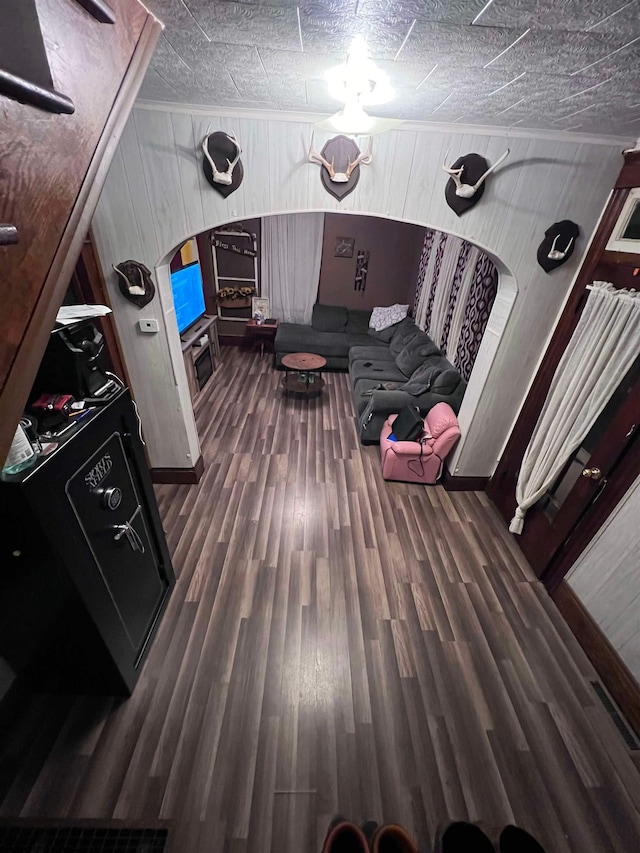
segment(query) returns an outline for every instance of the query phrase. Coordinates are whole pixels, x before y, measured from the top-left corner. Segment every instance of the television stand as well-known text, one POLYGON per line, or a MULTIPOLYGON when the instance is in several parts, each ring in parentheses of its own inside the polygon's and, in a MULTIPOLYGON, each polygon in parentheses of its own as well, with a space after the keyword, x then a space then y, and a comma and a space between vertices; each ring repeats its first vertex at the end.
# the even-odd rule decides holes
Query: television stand
POLYGON ((221 361, 219 340, 217 330, 217 316, 204 315, 200 320, 196 321, 181 337, 181 345, 192 402, 196 400, 209 382, 217 365, 221 361), (206 342, 199 342, 206 337, 206 342))

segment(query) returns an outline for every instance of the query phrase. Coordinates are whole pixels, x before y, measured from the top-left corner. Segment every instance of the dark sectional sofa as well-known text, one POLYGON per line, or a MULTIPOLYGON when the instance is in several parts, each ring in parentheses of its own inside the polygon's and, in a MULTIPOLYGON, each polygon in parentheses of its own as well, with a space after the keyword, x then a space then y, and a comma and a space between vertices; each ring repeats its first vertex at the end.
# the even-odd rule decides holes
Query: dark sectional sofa
POLYGON ((327 370, 347 370, 349 365, 349 350, 355 346, 383 344, 372 339, 368 334, 369 322, 371 311, 348 309, 344 307, 316 304, 313 308, 312 325, 280 323, 276 336, 274 348, 277 368, 281 366, 281 357, 289 353, 302 352, 311 352, 324 356, 327 361, 327 370))
POLYGON ((364 445, 378 443, 382 426, 388 415, 399 412, 405 405, 417 405, 423 415, 439 402, 446 402, 458 414, 467 384, 429 337, 408 318, 378 333, 369 328, 370 311, 351 310, 338 306, 315 305, 311 325, 280 323, 275 341, 276 366, 281 366, 282 356, 293 352, 312 352, 326 357, 328 369, 348 369, 352 384, 359 438, 364 445))

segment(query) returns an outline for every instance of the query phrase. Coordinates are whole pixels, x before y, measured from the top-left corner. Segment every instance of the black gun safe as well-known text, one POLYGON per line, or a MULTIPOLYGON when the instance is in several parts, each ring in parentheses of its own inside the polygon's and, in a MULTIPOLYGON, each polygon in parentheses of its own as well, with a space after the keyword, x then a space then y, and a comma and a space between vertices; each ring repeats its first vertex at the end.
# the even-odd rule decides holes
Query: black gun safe
POLYGON ((123 389, 76 426, 51 455, 40 457, 33 467, 0 483, 0 652, 30 689, 42 691, 131 695, 175 580, 138 429, 138 422, 128 390, 123 389))

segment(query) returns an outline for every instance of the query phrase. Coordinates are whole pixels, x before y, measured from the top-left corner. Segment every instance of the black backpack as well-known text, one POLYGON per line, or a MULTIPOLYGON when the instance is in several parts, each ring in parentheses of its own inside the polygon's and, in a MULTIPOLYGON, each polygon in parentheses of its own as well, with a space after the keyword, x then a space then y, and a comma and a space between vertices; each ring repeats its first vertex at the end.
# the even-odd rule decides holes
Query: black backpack
POLYGON ((424 427, 424 421, 417 406, 407 405, 400 412, 392 425, 393 434, 398 441, 410 441, 417 440, 422 434, 424 427))

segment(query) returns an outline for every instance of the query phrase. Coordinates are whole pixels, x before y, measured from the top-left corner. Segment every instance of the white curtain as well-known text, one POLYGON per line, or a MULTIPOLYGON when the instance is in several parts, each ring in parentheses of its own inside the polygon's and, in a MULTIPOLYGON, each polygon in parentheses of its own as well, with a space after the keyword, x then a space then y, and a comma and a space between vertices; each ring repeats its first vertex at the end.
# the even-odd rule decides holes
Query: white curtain
POLYGON ((509 528, 512 533, 521 534, 526 511, 538 501, 555 481, 567 461, 580 445, 640 352, 640 294, 634 291, 620 290, 605 282, 594 282, 576 328, 556 370, 543 408, 524 456, 516 487, 517 509, 509 528))
POLYGON ((261 268, 261 294, 270 299, 271 315, 285 322, 309 324, 318 290, 324 225, 324 213, 301 213, 295 214, 267 216, 262 219, 261 268))

